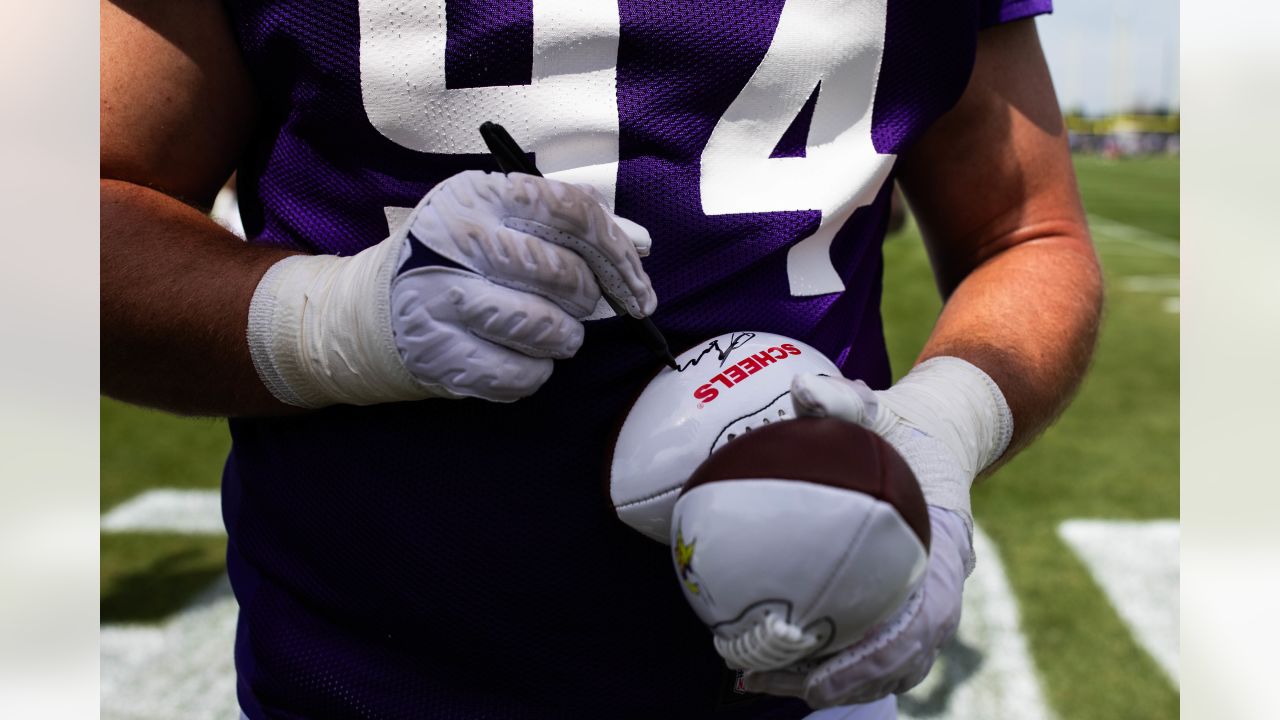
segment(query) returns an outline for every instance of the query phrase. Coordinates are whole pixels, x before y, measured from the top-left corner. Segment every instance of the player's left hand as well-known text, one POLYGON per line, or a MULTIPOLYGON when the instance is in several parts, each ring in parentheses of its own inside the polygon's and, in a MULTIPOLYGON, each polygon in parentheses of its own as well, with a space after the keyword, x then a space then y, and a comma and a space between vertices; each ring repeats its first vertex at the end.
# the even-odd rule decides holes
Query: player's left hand
POLYGON ((974 566, 969 488, 978 474, 1003 454, 1012 434, 1012 417, 1002 393, 989 376, 965 360, 941 356, 922 363, 889 390, 874 391, 860 381, 813 375, 797 375, 792 384, 792 400, 797 416, 834 417, 857 423, 879 434, 902 455, 921 484, 931 519, 931 546, 924 581, 896 614, 857 643, 816 665, 811 663, 771 672, 749 672, 744 679, 747 690, 800 697, 816 708, 873 701, 889 694, 906 692, 925 678, 944 644, 954 636, 960 619, 963 583, 974 566))
POLYGON ((775 671, 746 673, 744 683, 748 691, 800 697, 815 708, 871 702, 887 695, 903 693, 920 683, 928 673, 942 648, 955 634, 960 618, 963 585, 973 558, 968 532, 960 514, 930 505, 931 547, 923 583, 904 603, 901 610, 857 643, 815 666, 811 663, 775 671))

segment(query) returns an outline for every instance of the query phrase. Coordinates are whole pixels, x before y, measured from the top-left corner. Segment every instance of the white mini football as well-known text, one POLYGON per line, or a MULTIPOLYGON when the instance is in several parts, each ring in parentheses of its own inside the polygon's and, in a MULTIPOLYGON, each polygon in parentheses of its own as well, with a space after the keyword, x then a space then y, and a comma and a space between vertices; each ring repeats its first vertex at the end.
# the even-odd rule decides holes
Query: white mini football
POLYGON ((671 539, 673 563, 687 600, 713 634, 716 648, 732 667, 759 670, 775 669, 827 655, 861 640, 868 631, 900 611, 923 577, 930 538, 929 514, 917 480, 908 465, 888 443, 867 428, 833 418, 800 418, 754 431, 727 444, 704 462, 686 483, 675 506, 671 539))
POLYGON ((802 342, 765 332, 735 332, 712 338, 682 353, 677 359, 679 370, 664 369, 647 385, 629 411, 615 444, 609 470, 609 490, 615 510, 624 523, 663 544, 670 541, 671 514, 682 487, 697 467, 722 445, 747 432, 794 417, 789 395, 792 378, 801 373, 840 375, 839 369, 818 350, 802 342))

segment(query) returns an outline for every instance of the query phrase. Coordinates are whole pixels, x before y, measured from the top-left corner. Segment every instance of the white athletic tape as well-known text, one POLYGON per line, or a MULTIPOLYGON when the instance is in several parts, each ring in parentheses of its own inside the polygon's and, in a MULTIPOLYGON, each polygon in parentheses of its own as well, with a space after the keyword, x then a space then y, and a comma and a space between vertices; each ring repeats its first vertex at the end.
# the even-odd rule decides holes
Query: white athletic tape
POLYGON ((390 323, 390 277, 396 267, 392 261, 403 243, 384 241, 351 257, 291 255, 272 266, 260 281, 250 304, 247 337, 254 364, 264 385, 282 402, 299 407, 315 408, 337 403, 363 405, 428 397, 436 393, 412 377, 401 361, 390 323))

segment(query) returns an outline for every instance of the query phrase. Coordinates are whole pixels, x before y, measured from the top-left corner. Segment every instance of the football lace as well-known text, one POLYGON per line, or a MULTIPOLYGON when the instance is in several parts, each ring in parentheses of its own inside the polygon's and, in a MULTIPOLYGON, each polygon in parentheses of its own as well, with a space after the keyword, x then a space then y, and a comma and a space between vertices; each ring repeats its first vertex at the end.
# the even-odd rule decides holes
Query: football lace
POLYGON ((770 670, 785 667, 804 657, 820 643, 820 639, 811 633, 806 633, 799 627, 774 614, 766 614, 763 619, 753 624, 751 628, 731 638, 723 638, 717 635, 714 639, 717 650, 733 667, 754 670, 770 670))
MULTIPOLYGON (((778 417, 785 420, 787 415, 786 411, 780 407, 777 412, 778 417)), ((741 435, 733 433, 729 433, 726 437, 726 441, 732 441, 741 435)), ((766 416, 759 421, 763 425, 768 425, 772 421, 766 416)), ((742 435, 744 435, 753 429, 752 426, 748 425, 743 428, 742 435)))

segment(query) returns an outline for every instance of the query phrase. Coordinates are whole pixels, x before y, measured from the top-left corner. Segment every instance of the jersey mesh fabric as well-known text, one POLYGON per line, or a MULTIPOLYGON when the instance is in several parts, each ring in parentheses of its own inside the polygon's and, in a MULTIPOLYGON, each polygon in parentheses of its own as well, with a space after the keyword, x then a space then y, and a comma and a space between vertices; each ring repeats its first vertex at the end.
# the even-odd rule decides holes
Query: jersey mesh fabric
MULTIPOLYGON (((295 417, 231 421, 233 448, 224 473, 224 518, 229 532, 228 567, 241 610, 236 646, 239 700, 249 718, 799 718, 808 712, 797 700, 737 697, 709 636, 682 599, 667 549, 626 528, 614 517, 604 485, 604 457, 627 404, 657 366, 620 320, 590 322, 584 346, 532 397, 507 406, 468 400, 332 408, 295 417)), ((793 336, 823 350, 850 376, 884 388, 890 379, 879 314, 881 254, 890 188, 886 186, 837 233, 830 256, 847 290, 809 298, 789 295, 785 250, 817 229, 821 213, 808 210, 711 216, 703 214, 698 195, 699 158, 714 125, 751 76, 769 46, 783 0, 621 1, 617 68, 619 139, 616 210, 651 230, 655 250, 645 262, 661 301, 655 320, 677 351, 724 331, 757 330, 793 336)), ((463 169, 498 169, 486 155, 424 154, 399 146, 372 128, 361 101, 357 3, 290 0, 227 0, 262 107, 261 124, 239 175, 242 215, 253 242, 350 256, 389 234, 383 207, 412 207, 434 184, 463 169)), ((959 97, 968 77, 979 26, 1047 9, 1047 0, 951 2, 890 0, 871 136, 879 153, 899 153, 959 97)), ((516 82, 528 76, 528 37, 529 0, 449 0, 448 83, 457 87, 516 82)))

